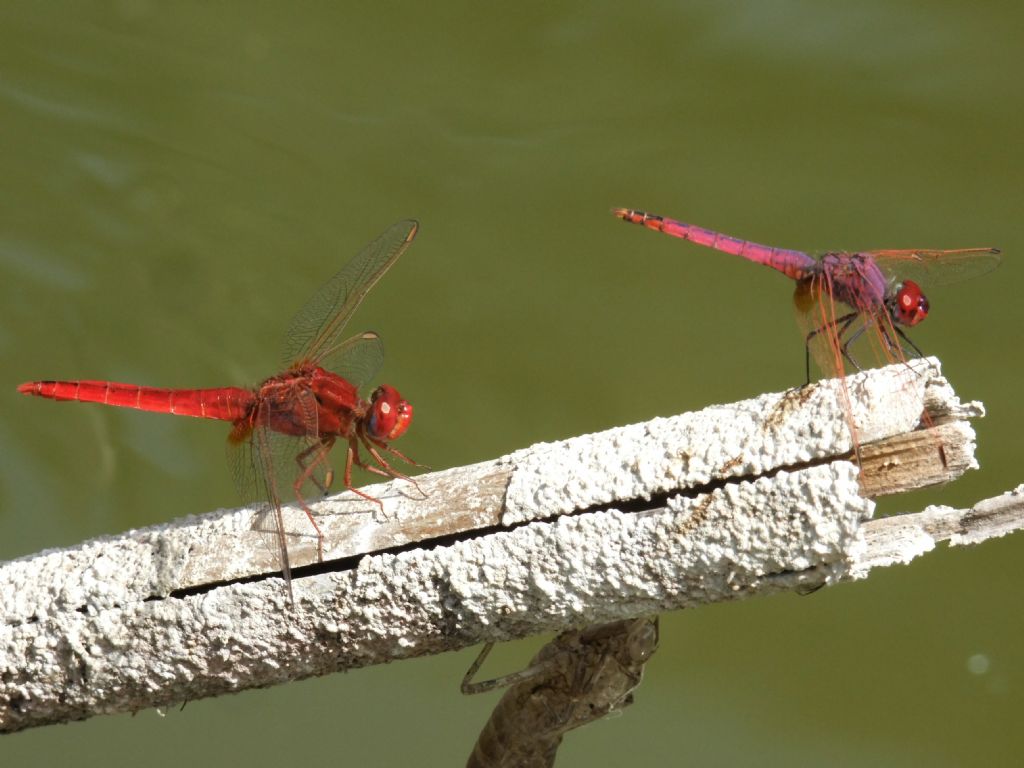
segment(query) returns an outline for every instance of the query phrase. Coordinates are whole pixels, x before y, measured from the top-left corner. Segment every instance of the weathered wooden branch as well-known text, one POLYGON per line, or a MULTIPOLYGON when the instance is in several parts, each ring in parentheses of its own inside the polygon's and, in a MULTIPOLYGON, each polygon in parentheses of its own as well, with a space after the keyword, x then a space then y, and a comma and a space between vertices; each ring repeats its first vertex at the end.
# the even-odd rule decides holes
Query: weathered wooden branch
POLYGON ((492 689, 495 683, 510 685, 485 725, 467 763, 468 768, 548 768, 553 765, 563 737, 568 731, 621 711, 632 703, 632 692, 641 682, 644 667, 657 648, 659 632, 658 617, 641 617, 561 633, 538 652, 527 669, 500 679, 473 684, 470 680, 492 646, 486 645, 463 682, 463 693, 474 693, 492 689))
POLYGON ((517 451, 501 459, 417 477, 423 496, 402 480, 366 489, 384 502, 384 515, 351 492, 325 500, 317 509, 325 540, 325 562, 316 564, 316 540, 301 510, 287 510, 296 600, 289 606, 261 513, 247 509, 216 512, 26 557, 0 566, 0 731, 173 703, 476 644, 633 618, 682 607, 864 576, 871 567, 902 561, 944 539, 970 543, 1020 527, 1022 515, 1015 495, 1000 519, 984 512, 925 511, 915 524, 910 516, 868 523, 874 504, 860 490, 876 495, 951 480, 974 466, 974 433, 966 419, 983 414, 979 403, 960 403, 932 360, 850 376, 848 391, 862 449, 863 475, 850 460, 852 446, 840 386, 834 381, 517 451), (927 408, 929 430, 917 429, 927 408))

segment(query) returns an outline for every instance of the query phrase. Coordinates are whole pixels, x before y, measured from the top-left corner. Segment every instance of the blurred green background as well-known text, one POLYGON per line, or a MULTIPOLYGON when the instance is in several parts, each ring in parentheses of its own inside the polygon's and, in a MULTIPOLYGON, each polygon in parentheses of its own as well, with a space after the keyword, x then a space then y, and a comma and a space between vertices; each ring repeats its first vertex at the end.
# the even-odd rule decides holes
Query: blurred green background
MULTIPOLYGON (((791 285, 778 274, 615 221, 611 206, 639 207, 770 244, 802 249, 1001 246, 1005 262, 994 276, 929 291, 933 313, 912 338, 939 357, 962 397, 984 400, 991 415, 978 423, 980 470, 945 488, 884 501, 881 512, 915 511, 930 503, 965 505, 1014 487, 1022 478, 1018 457, 1024 141, 1023 6, 1013 3, 814 2, 429 4, 172 4, 126 0, 108 3, 6 3, 0 10, 0 342, 2 346, 0 559, 236 504, 223 453, 225 424, 24 399, 14 386, 34 378, 102 378, 162 386, 250 385, 277 370, 283 331, 296 308, 355 252, 401 216, 421 219, 421 237, 359 310, 351 328, 379 330, 389 354, 382 375, 415 403, 416 420, 399 448, 436 469, 484 460, 524 446, 783 389, 802 381, 803 350, 789 306, 791 285)), ((804 599, 789 595, 664 616, 661 648, 627 714, 568 736, 559 765, 1008 765, 1024 750, 1024 659, 1020 594, 1024 536, 958 551, 946 551, 804 599)), ((239 764, 458 765, 466 756, 496 697, 462 697, 457 684, 476 651, 472 650, 189 704, 183 711, 104 717, 0 738, 4 765, 239 764)), ((501 648, 494 672, 522 667, 540 640, 501 648)))

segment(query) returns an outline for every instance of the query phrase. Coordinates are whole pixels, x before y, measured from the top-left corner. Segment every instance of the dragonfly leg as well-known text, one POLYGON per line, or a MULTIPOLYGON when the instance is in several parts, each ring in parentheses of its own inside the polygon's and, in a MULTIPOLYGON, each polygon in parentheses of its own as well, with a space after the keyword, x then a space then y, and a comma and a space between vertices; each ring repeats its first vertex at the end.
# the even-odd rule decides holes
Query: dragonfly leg
POLYGON ((346 459, 345 470, 343 480, 346 488, 367 500, 376 504, 380 507, 381 514, 384 515, 384 506, 381 500, 370 495, 353 486, 352 481, 352 467, 355 465, 365 469, 372 469, 363 462, 359 453, 359 443, 357 434, 351 434, 348 439, 349 444, 346 459))
POLYGON ((400 459, 404 462, 413 466, 424 468, 429 468, 427 465, 416 462, 401 452, 382 441, 379 441, 371 437, 367 438, 375 445, 400 459))
POLYGON ((408 461, 403 455, 388 446, 369 437, 362 428, 359 428, 347 438, 349 443, 346 459, 344 482, 346 488, 369 501, 376 503, 384 515, 384 507, 382 501, 354 487, 352 483, 352 467, 357 466, 364 470, 389 479, 400 479, 410 482, 416 487, 418 492, 425 496, 416 481, 395 469, 381 454, 374 445, 383 448, 408 461), (361 442, 378 466, 363 460, 359 447, 361 442))
POLYGON ((400 479, 405 480, 415 485, 416 483, 413 479, 397 470, 388 462, 381 455, 372 444, 367 441, 364 445, 373 458, 380 466, 375 466, 371 464, 359 463, 359 466, 368 471, 390 479, 400 479))
POLYGON ((905 333, 899 326, 893 324, 893 328, 902 340, 904 342, 908 345, 918 358, 924 357, 923 353, 919 348, 905 333))
MULTIPOLYGON (((898 325, 892 324, 892 328, 900 340, 890 339, 890 349, 898 352, 897 359, 902 359, 904 366, 913 373, 917 373, 907 358, 912 356, 918 359, 924 358, 924 354, 920 349, 905 333, 898 325), (913 355, 906 355, 906 346, 912 351, 913 355)), ((948 462, 944 449, 940 444, 939 452, 943 467, 948 468, 948 462)))
POLYGON ((364 465, 366 469, 394 478, 401 479, 411 483, 422 496, 426 497, 426 495, 415 480, 407 475, 396 470, 381 454, 375 447, 376 446, 393 454, 408 463, 418 466, 423 466, 411 461, 401 453, 382 442, 363 434, 364 444, 371 455, 380 465, 384 471, 364 465))
POLYGON ((844 322, 842 327, 837 333, 836 338, 841 340, 840 349, 842 356, 858 371, 862 370, 861 366, 854 358, 849 350, 850 345, 856 341, 864 332, 866 326, 862 326, 856 329, 850 337, 844 340, 843 337, 851 325, 858 317, 858 313, 853 313, 840 319, 844 322))
POLYGON ((302 472, 304 482, 308 480, 313 483, 322 494, 325 496, 333 480, 333 469, 328 465, 325 470, 323 483, 315 476, 315 468, 322 460, 325 465, 326 451, 322 451, 323 442, 315 442, 295 458, 302 472), (321 454, 314 457, 312 461, 307 462, 307 457, 314 453, 321 454))
POLYGON ((471 695, 489 690, 494 686, 488 687, 486 684, 492 681, 486 681, 482 683, 471 683, 472 679, 477 673, 494 646, 494 642, 486 642, 483 647, 471 665, 467 670, 461 683, 460 690, 465 695, 471 695))
POLYGON ((318 560, 323 562, 323 546, 324 536, 302 494, 302 487, 307 480, 312 481, 322 493, 326 492, 324 487, 315 476, 315 470, 322 463, 326 463, 326 457, 334 443, 334 437, 325 437, 307 448, 296 456, 296 461, 301 470, 293 485, 294 492, 297 500, 316 532, 317 538, 318 560))
MULTIPOLYGON (((836 334, 836 339, 841 339, 853 321, 860 315, 855 311, 825 323, 821 326, 809 332, 805 338, 805 362, 806 384, 810 384, 811 380, 810 373, 810 346, 812 341, 816 336, 834 329, 839 329, 836 334)), ((850 361, 856 369, 860 371, 860 367, 850 356, 847 349, 848 344, 857 337, 858 333, 851 339, 840 345, 840 351, 843 357, 850 361)))
POLYGON ((477 673, 494 646, 494 642, 487 642, 465 674, 460 687, 461 692, 465 695, 474 695, 487 692, 495 689, 511 686, 549 672, 554 666, 552 659, 548 658, 532 664, 529 667, 488 680, 473 682, 472 679, 477 673))

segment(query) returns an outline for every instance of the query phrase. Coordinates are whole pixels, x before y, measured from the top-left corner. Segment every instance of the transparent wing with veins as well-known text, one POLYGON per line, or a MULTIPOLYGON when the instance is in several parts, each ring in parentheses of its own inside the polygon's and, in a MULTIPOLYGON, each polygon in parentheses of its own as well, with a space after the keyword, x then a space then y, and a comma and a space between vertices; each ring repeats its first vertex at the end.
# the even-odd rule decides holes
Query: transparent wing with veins
POLYGON ((275 439, 276 435, 264 427, 256 427, 245 440, 240 442, 230 441, 227 446, 227 456, 233 479, 243 502, 263 507, 254 521, 253 529, 261 535, 269 551, 275 554, 289 593, 289 599, 293 602, 291 571, 282 507, 281 493, 291 494, 291 485, 287 471, 283 469, 288 462, 284 454, 289 455, 294 467, 294 457, 299 450, 300 438, 275 439))
POLYGON ((371 330, 348 338, 336 346, 332 356, 331 370, 347 380, 360 390, 367 384, 372 381, 381 368, 383 361, 383 346, 379 335, 371 330))
POLYGON ((981 276, 995 269, 1001 261, 1000 249, 993 248, 968 248, 951 250, 908 249, 866 251, 885 273, 899 282, 909 279, 919 283, 926 289, 930 286, 947 285, 981 276))
POLYGON ((403 220, 393 225, 365 248, 322 287, 294 317, 287 333, 283 351, 284 365, 289 366, 303 362, 313 363, 332 370, 337 358, 345 352, 350 341, 338 342, 350 318, 363 299, 382 276, 406 250, 416 235, 419 224, 414 220, 403 220))

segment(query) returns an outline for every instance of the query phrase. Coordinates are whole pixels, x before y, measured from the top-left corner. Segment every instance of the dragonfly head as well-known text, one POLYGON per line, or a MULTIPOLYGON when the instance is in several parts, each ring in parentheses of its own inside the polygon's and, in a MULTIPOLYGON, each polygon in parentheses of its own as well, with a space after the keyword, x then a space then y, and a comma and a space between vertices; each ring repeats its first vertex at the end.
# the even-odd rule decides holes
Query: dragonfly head
POLYGON ((381 385, 373 393, 371 397, 369 418, 367 428, 367 432, 369 436, 378 440, 387 441, 393 440, 399 437, 406 431, 412 420, 413 408, 411 404, 404 400, 396 389, 388 385, 381 385))
POLYGON ((890 309, 894 321, 902 325, 913 326, 924 320, 929 311, 929 302, 918 284, 910 280, 906 280, 896 285, 890 304, 890 309))

